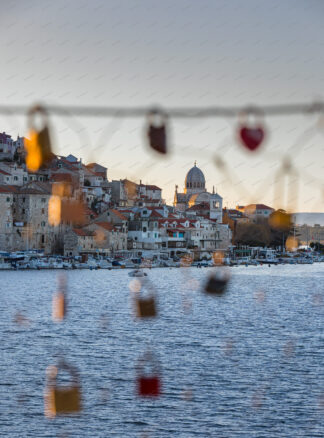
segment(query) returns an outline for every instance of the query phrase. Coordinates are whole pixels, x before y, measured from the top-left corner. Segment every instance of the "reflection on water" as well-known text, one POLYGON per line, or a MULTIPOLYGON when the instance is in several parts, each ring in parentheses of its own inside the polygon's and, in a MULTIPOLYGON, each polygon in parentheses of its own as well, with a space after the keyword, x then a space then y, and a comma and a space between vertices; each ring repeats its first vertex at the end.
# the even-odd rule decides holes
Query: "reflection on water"
POLYGON ((59 325, 52 321, 52 297, 57 291, 56 271, 1 272, 0 328, 1 338, 0 436, 16 437, 121 437, 206 437, 210 436, 235 437, 281 437, 286 436, 319 437, 324 435, 323 306, 324 264, 315 265, 231 268, 232 276, 226 292, 221 298, 202 293, 210 269, 185 268, 185 273, 180 269, 153 269, 148 271, 148 279, 153 283, 158 295, 159 310, 157 318, 142 319, 134 317, 133 298, 129 288, 130 278, 127 270, 68 271, 69 313, 59 325), (46 383, 46 368, 64 359, 78 369, 82 394, 82 412, 78 416, 49 419, 44 416, 44 390, 46 383), (136 363, 148 349, 157 354, 164 383, 160 397, 138 397, 136 363), (186 286, 192 284, 194 288, 186 290, 186 286))

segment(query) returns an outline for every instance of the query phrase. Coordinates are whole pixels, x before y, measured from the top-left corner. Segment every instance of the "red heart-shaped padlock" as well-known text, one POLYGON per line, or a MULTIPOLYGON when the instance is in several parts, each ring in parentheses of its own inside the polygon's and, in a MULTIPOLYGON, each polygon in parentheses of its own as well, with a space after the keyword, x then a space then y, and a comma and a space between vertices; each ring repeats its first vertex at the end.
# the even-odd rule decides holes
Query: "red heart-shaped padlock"
POLYGON ((264 129, 261 127, 251 127, 241 126, 239 133, 240 139, 244 146, 250 150, 250 151, 254 151, 255 150, 260 146, 264 139, 265 135, 264 129))

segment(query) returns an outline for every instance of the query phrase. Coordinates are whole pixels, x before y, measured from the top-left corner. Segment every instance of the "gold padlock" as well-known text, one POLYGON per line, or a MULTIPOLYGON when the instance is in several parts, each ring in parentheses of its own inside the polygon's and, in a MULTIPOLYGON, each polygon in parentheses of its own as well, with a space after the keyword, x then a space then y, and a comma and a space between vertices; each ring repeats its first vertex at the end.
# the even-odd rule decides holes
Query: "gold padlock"
POLYGON ((58 367, 54 366, 49 366, 47 370, 47 375, 48 379, 44 395, 45 416, 51 418, 60 415, 74 414, 79 412, 82 410, 81 397, 81 388, 79 382, 78 374, 75 368, 63 361, 61 361, 58 367), (58 368, 67 370, 70 374, 72 378, 71 384, 67 386, 57 385, 56 380, 58 368))
POLYGON ((26 157, 26 163, 28 170, 34 172, 38 171, 41 166, 46 165, 52 160, 53 156, 47 119, 47 114, 44 108, 40 106, 34 106, 29 112, 29 122, 30 130, 29 139, 25 139, 24 144, 25 149, 27 154, 26 157), (35 126, 34 119, 37 114, 41 114, 43 121, 44 125, 42 129, 37 129, 35 126))
POLYGON ((138 297, 136 300, 137 310, 137 316, 142 318, 151 317, 155 317, 157 312, 156 313, 155 297, 143 298, 138 297))
POLYGON ((52 304, 52 317, 55 322, 57 322, 61 321, 65 318, 67 311, 67 279, 66 275, 59 275, 58 278, 58 291, 54 294, 52 304))
MULTIPOLYGON (((148 296, 141 296, 140 291, 144 283, 145 282, 141 281, 139 289, 135 293, 134 297, 135 301, 135 308, 137 317, 142 318, 156 317, 157 313, 156 299, 154 290, 153 285, 149 285, 150 293, 148 296)), ((148 288, 148 280, 146 280, 146 288, 148 288)))
POLYGON ((292 228, 293 224, 293 222, 292 215, 283 210, 280 210, 280 209, 275 211, 270 215, 268 220, 269 222, 270 227, 271 227, 279 231, 288 231, 292 228))

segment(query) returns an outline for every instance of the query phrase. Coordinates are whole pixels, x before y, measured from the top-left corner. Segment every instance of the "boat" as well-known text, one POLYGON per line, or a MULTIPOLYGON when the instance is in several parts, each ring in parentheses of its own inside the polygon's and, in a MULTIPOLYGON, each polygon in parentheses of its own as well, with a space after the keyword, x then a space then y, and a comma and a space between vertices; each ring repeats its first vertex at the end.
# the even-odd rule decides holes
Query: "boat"
POLYGON ((129 272, 128 275, 128 276, 133 277, 142 277, 147 276, 147 273, 143 272, 142 270, 136 269, 134 270, 129 272))

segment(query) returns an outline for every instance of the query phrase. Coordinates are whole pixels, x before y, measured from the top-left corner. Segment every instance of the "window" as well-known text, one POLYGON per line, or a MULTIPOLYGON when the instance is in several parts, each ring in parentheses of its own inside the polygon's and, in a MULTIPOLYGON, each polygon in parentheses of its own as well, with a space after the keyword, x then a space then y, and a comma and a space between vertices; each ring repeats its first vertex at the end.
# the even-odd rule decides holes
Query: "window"
POLYGON ((45 235, 42 235, 41 239, 41 243, 45 243, 45 235))
POLYGON ((45 214, 45 209, 43 207, 41 210, 42 215, 43 214, 45 214))
POLYGON ((41 198, 41 202, 44 203, 46 202, 46 198, 41 198))
POLYGON ((25 202, 25 198, 22 199, 23 203, 25 202))
POLYGON ((25 209, 22 209, 22 213, 25 214, 25 209))
POLYGON ((6 227, 9 228, 10 228, 10 223, 6 223, 6 227))
POLYGON ((9 181, 9 177, 6 177, 6 181, 9 181))
POLYGON ((179 237, 182 238, 184 237, 184 233, 183 232, 179 232, 179 237))
POLYGON ((143 232, 146 232, 147 231, 147 227, 143 227, 143 232))
POLYGON ((175 232, 173 232, 173 237, 177 237, 177 233, 175 232))
POLYGON ((42 221, 41 224, 42 227, 45 227, 45 221, 42 221))
POLYGON ((14 181, 18 181, 18 177, 16 176, 14 176, 14 181))
POLYGON ((27 177, 24 176, 23 179, 25 181, 27 181, 27 177))
POLYGON ((10 202, 10 197, 7 197, 6 200, 6 202, 10 202))

